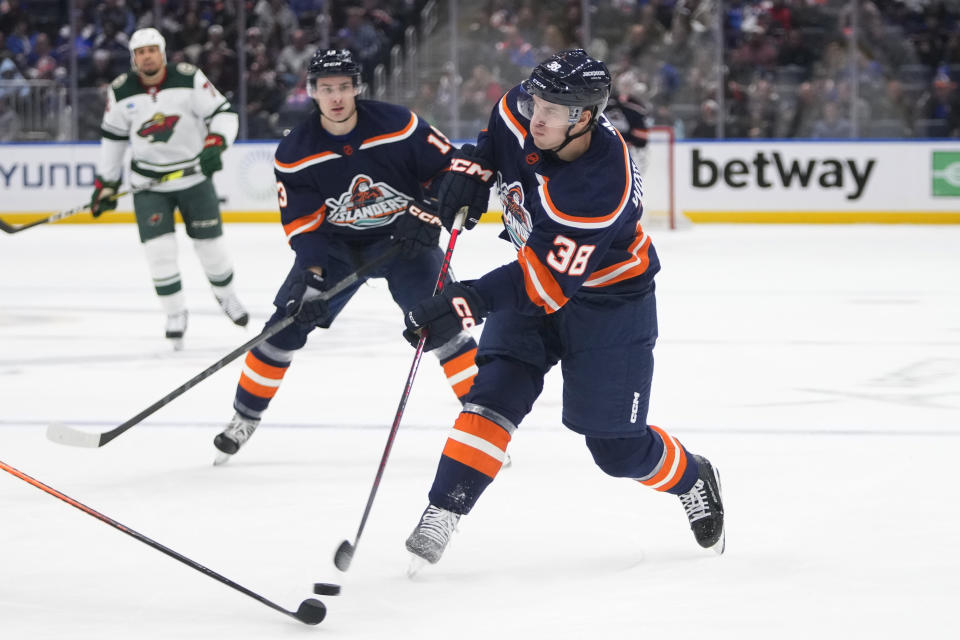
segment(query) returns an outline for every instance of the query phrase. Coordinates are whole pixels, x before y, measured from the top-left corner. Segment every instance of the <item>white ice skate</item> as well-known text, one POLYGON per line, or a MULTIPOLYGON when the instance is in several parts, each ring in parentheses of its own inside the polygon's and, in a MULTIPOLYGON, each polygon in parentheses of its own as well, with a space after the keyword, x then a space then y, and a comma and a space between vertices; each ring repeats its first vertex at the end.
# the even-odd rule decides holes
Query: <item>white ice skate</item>
POLYGON ((217 457, 215 458, 214 465, 221 465, 226 463, 242 446, 252 435, 259 424, 259 420, 252 420, 236 413, 228 424, 224 431, 215 437, 214 444, 218 451, 217 457))

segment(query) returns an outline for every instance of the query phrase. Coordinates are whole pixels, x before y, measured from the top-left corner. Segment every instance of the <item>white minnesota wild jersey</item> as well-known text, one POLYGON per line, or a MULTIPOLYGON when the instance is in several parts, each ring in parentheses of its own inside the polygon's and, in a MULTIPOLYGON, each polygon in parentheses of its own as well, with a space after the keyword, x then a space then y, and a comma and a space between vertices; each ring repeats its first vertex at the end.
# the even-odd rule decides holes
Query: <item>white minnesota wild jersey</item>
MULTIPOLYGON (((131 149, 131 186, 137 186, 171 172, 196 165, 208 132, 223 136, 226 145, 232 144, 237 134, 237 115, 231 111, 229 102, 196 66, 187 63, 167 64, 164 79, 159 85, 146 87, 135 72, 122 74, 112 82, 101 126, 103 141, 98 173, 108 180, 118 180, 122 174, 124 153, 128 141, 131 149)), ((157 186, 158 191, 180 190, 200 183, 205 177, 198 174, 157 186)))

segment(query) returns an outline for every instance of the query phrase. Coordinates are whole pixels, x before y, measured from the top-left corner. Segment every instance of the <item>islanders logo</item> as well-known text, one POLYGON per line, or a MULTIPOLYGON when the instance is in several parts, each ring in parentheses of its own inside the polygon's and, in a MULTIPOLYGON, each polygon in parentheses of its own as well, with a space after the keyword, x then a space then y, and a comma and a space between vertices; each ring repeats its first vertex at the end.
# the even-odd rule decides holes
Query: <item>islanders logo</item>
POLYGON ((383 182, 375 182, 366 175, 358 174, 353 179, 348 190, 337 198, 328 198, 325 202, 327 209, 327 222, 343 227, 358 229, 366 229, 385 226, 391 223, 396 216, 403 213, 412 199, 383 182))
POLYGON ((137 132, 138 135, 144 138, 148 138, 152 142, 167 142, 173 134, 174 128, 180 119, 180 115, 173 115, 167 116, 159 112, 154 114, 151 118, 141 125, 137 132))
POLYGON ((503 223, 511 241, 518 250, 525 246, 532 228, 532 218, 524 206, 524 193, 519 181, 508 184, 498 180, 497 187, 497 194, 504 208, 503 223))

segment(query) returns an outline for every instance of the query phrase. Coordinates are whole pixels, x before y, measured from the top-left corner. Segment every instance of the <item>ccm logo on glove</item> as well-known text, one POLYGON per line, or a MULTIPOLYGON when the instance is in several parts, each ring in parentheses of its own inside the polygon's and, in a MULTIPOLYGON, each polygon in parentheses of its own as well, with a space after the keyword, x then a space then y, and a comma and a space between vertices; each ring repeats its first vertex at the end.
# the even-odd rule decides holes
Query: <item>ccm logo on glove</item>
POLYGON ((451 160, 450 169, 451 171, 463 174, 469 176, 475 176, 485 183, 489 182, 493 176, 493 171, 489 169, 485 169, 478 163, 463 157, 455 157, 451 160))

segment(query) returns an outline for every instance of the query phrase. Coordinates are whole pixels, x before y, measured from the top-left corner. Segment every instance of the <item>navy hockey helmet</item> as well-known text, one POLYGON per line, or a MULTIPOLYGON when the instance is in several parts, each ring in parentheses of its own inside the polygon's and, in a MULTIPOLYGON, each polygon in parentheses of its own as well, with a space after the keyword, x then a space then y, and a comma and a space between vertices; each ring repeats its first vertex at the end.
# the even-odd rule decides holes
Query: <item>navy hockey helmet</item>
POLYGON ((317 49, 307 69, 307 81, 308 89, 311 95, 317 78, 343 76, 352 78, 354 87, 360 88, 361 65, 353 60, 351 52, 346 49, 317 49))
MULTIPOLYGON (((582 49, 571 49, 558 52, 536 66, 528 79, 521 83, 522 89, 530 96, 537 96, 548 102, 569 107, 569 119, 568 124, 573 125, 578 121, 584 109, 590 109, 593 116, 590 129, 595 126, 609 99, 611 88, 611 76, 605 64, 591 57, 582 49)), ((532 100, 520 101, 519 107, 522 114, 529 119, 530 114, 523 112, 527 110, 532 114, 532 100)))

